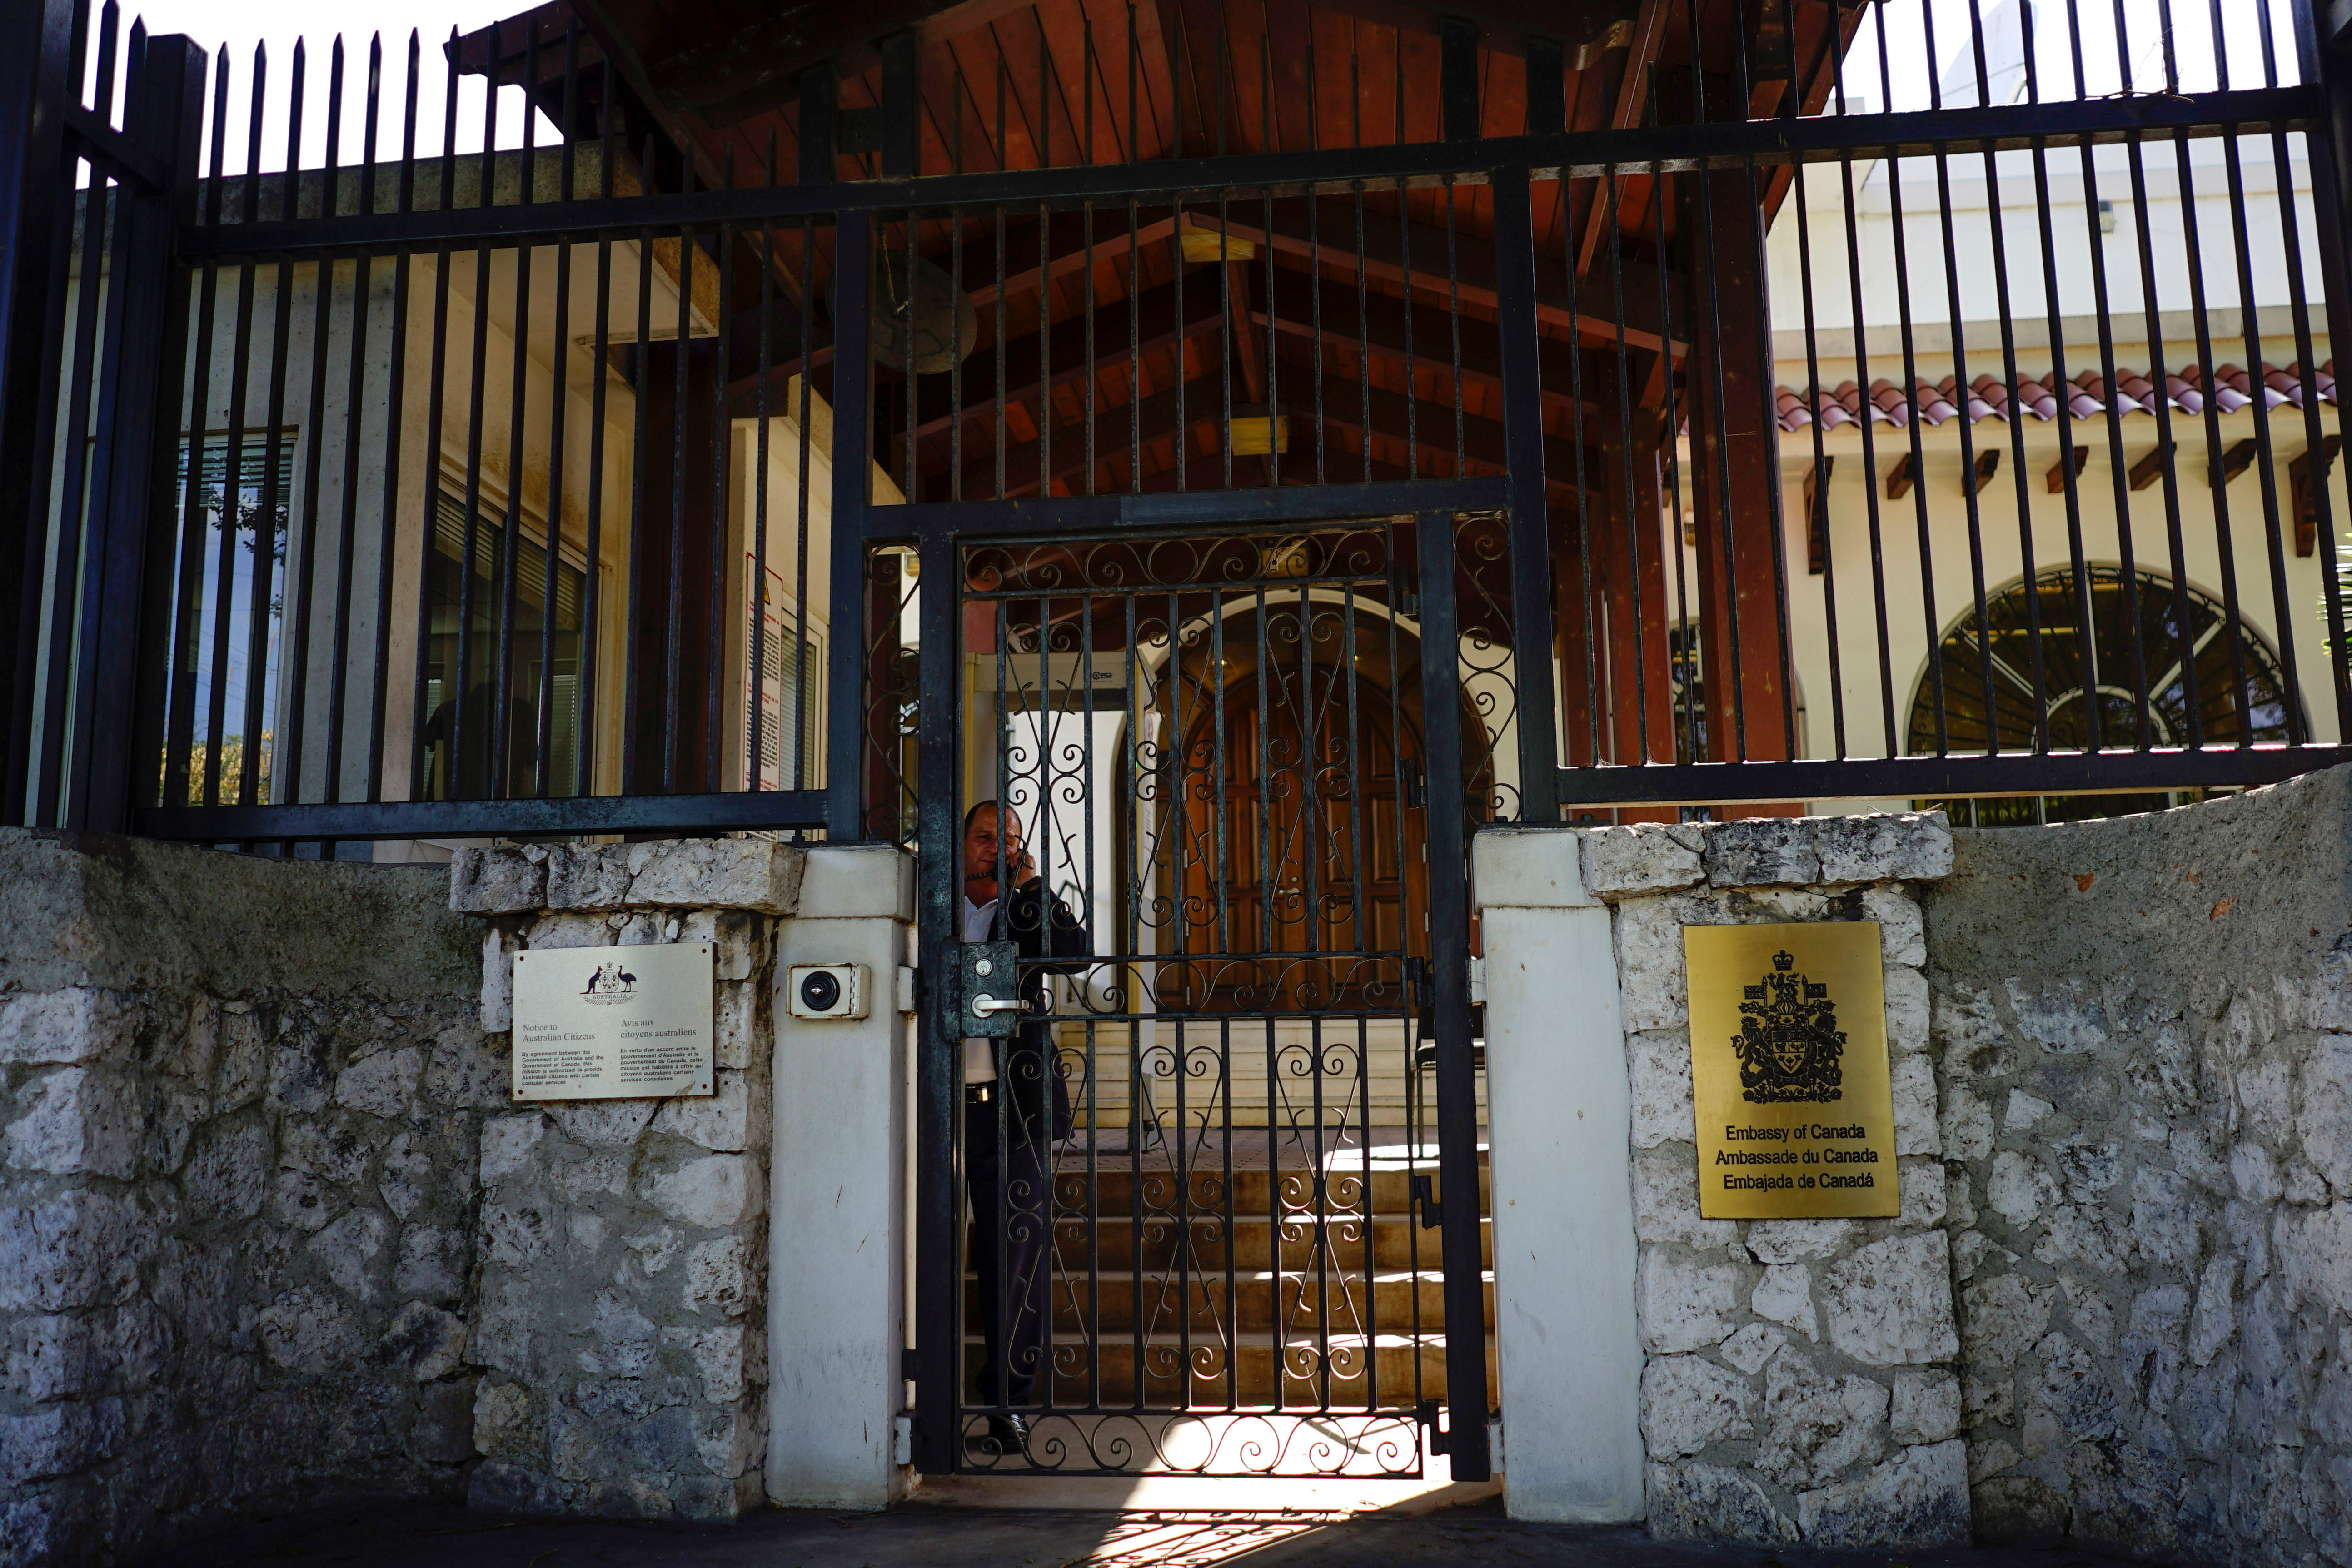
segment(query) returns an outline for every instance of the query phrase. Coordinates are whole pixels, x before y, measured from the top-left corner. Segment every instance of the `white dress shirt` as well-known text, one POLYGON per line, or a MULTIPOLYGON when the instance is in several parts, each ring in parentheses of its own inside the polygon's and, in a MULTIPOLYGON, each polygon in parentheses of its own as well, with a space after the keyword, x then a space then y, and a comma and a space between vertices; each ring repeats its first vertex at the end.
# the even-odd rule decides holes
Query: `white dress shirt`
MULTIPOLYGON (((992 1083, 997 1076, 994 1039, 982 1037, 966 1037, 962 1042, 962 1082, 967 1085, 992 1083)), ((961 901, 961 940, 967 943, 985 943, 992 939, 1000 900, 992 900, 984 905, 976 905, 966 896, 961 901)))

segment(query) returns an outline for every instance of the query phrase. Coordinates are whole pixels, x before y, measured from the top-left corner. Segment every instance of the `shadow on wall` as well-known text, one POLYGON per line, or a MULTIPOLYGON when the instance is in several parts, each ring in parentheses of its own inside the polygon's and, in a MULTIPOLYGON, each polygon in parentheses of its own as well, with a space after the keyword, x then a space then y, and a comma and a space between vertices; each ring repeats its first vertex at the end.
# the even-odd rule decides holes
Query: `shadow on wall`
POLYGON ((2039 828, 1957 832, 1953 874, 1922 892, 1963 1369, 1963 1428, 1979 1538, 2078 1537, 2167 1555, 2267 1563, 2352 1563, 2352 770, 2336 769, 2233 798, 2144 816, 2039 828))

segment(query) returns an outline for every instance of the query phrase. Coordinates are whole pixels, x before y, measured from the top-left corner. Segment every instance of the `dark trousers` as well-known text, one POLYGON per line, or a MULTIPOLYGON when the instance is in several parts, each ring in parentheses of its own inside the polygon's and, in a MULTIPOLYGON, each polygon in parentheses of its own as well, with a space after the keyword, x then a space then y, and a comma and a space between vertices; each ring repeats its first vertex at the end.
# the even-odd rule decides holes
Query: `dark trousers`
POLYGON ((974 1215, 971 1237, 985 1355, 977 1381, 982 1405, 1017 1407, 1030 1405, 1040 1375, 1046 1374, 1050 1321, 1049 1147, 1024 1137, 1017 1124, 1005 1129, 1000 1144, 999 1105, 992 1100, 966 1104, 965 1152, 968 1193, 974 1215))

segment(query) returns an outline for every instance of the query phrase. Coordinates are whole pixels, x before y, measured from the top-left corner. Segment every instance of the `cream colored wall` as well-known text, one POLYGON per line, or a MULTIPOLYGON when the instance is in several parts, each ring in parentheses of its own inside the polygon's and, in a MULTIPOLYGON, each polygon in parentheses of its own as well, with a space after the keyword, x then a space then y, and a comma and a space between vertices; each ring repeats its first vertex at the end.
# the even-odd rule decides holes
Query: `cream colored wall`
MULTIPOLYGON (((2057 343, 2068 374, 2262 361, 2282 367, 2300 359, 2298 331, 2312 334, 2315 360, 2329 358, 2303 137, 2264 135, 2189 143, 2192 200, 2186 207, 2173 144, 2151 143, 2141 164, 2145 204, 2135 204, 2128 149, 2097 148, 2088 182, 2077 152, 2052 153, 2044 163, 2057 320, 2045 287, 2035 162, 2029 153, 2000 153, 1989 182, 1981 156, 1952 158, 1948 170, 1959 306, 1957 330, 1944 260, 1945 229, 1934 162, 1910 158, 1900 164, 1909 311, 1896 285, 1895 192, 1885 163, 1855 165, 1852 236, 1861 258, 1862 331, 1855 331, 1846 196, 1835 165, 1811 165, 1801 198, 1786 204, 1769 237, 1777 382, 1793 387, 1885 380, 1903 384, 1906 321, 1919 378, 2002 376, 2012 355, 2019 374, 2047 375, 2057 343), (2277 155, 2284 148, 2301 277, 2291 268, 2277 155), (2149 233, 2156 317, 2152 332, 2138 246, 2141 227, 2149 233), (2244 256, 2229 194, 2233 155, 2243 203, 2244 256), (2105 268, 2106 330, 2102 340, 2093 245, 2105 268), (1996 203, 2008 279, 2005 302, 1993 249, 1996 203), (2112 233, 2098 234, 2089 201, 2113 203, 2112 233), (2191 215, 2203 267, 2189 267, 2191 215), (1810 323, 1802 261, 1811 260, 1810 323)), ((1918 429, 1929 540, 1923 566, 1916 501, 1885 499, 1885 474, 1912 448, 1909 428, 1874 423, 1867 470, 1859 426, 1783 434, 1780 442, 1785 551, 1792 578, 1791 629, 1806 756, 1834 754, 1833 691, 1843 698, 1847 753, 1888 755, 1887 700, 1901 739, 1931 639, 1972 609, 1979 570, 1989 595, 2021 580, 2028 538, 2037 571, 2071 564, 2075 525, 2085 565, 2121 566, 2127 543, 2137 567, 2173 577, 2164 486, 2118 493, 2112 442, 2127 469, 2157 447, 2158 419, 2138 414, 2074 421, 2063 443, 2089 447, 2073 518, 2044 479, 2062 451, 2061 426, 2023 416, 2021 432, 1993 417, 1969 427, 1975 455, 1999 450, 2001 468, 1975 500, 1981 560, 1972 559, 1959 418, 1918 429), (1832 578, 1804 572, 1803 483, 1818 452, 1836 461, 1828 498, 1832 578), (1882 681, 1871 571, 1870 500, 1875 493, 1885 574, 1889 680, 1882 681), (1827 597, 1833 580, 1841 668, 1832 681, 1827 597), (2025 489, 2021 540, 2018 482, 2020 434, 2025 489)), ((2187 583, 2221 601, 2225 531, 2244 623, 2295 665, 2311 739, 2338 740, 2322 609, 2326 553, 2294 556, 2288 464, 2311 444, 2302 410, 2285 404, 2269 413, 2271 500, 2259 462, 2230 482, 2218 502, 2206 482, 2211 439, 2203 416, 2169 412, 2187 583), (2277 515, 2284 599, 2273 590, 2271 514, 2277 515)), ((2218 419, 2222 449, 2256 436, 2255 415, 2244 408, 2218 419)), ((2347 516, 2342 464, 2332 479, 2338 527, 2347 516)), ((2340 428, 2335 409, 2321 407, 2323 433, 2340 428)))
MULTIPOLYGON (((1939 637, 1974 608, 1976 573, 1957 421, 1921 430, 1929 542, 1923 574, 1916 500, 1885 500, 1885 475, 1910 448, 1907 432, 1880 424, 1872 432, 1874 468, 1864 468, 1862 432, 1853 425, 1822 434, 1821 451, 1835 461, 1829 494, 1830 574, 1808 574, 1802 483, 1815 458, 1811 431, 1781 437, 1784 549, 1791 581, 1791 645, 1803 715, 1803 754, 1818 758, 1835 754, 1832 689, 1843 696, 1846 753, 1863 757, 1892 754, 1883 716, 1891 697, 1898 742, 1926 668, 1931 620, 1939 637), (1871 494, 1876 494, 1879 545, 1884 557, 1890 682, 1881 682, 1877 613, 1872 582, 1871 494), (1832 683, 1828 609, 1834 590, 1839 675, 1832 683), (1924 586, 1931 576, 1935 588, 1932 616, 1924 586)), ((2287 463, 2305 447, 2301 412, 2284 405, 2271 416, 2275 506, 2282 521, 2277 560, 2285 584, 2284 616, 2273 588, 2273 547, 2257 462, 2223 491, 2242 618, 2276 653, 2292 651, 2313 741, 2339 739, 2326 647, 2323 570, 2326 545, 2307 558, 2294 555, 2287 463)), ((2027 531, 2019 530, 2017 460, 2010 426, 1990 418, 1974 426, 1975 451, 2000 450, 2001 468, 1976 500, 1982 579, 1988 596, 2021 581, 2028 538, 2038 572, 2072 565, 2072 531, 2065 495, 2048 493, 2045 476, 2061 456, 2058 425, 2028 421, 2023 429, 2027 531)), ((2127 537, 2137 567, 2169 580, 2174 574, 2163 485, 2118 493, 2109 460, 2107 420, 2074 421, 2071 443, 2092 448, 2076 487, 2075 516, 2085 565, 2120 567, 2127 537)), ((2208 446, 2204 422, 2174 414, 2181 543, 2189 587, 2223 601, 2221 512, 2206 484, 2208 446)), ((2128 416, 2120 429, 2126 466, 2142 459, 2158 439, 2153 416, 2128 416)), ((2253 416, 2245 409, 2219 420, 2224 449, 2253 435, 2253 416)), ((1696 616, 1696 551, 1682 550, 1696 616)), ((2338 467, 2337 518, 2345 518, 2338 467)))
MULTIPOLYGON (((2092 246, 2098 244, 2111 314, 2144 318, 2148 300, 2138 252, 2144 210, 2158 311, 2188 311, 2198 303, 2188 262, 2190 236, 2174 143, 2152 142, 2142 152, 2140 194, 2134 192, 2130 148, 2095 148, 2087 181, 2077 150, 2050 152, 2039 170, 2031 153, 1997 153, 1989 180, 1982 155, 1954 155, 1947 169, 1961 323, 1991 325, 2003 312, 1992 216, 1997 207, 2009 305, 2020 349, 2042 369, 2049 334, 2038 189, 2047 189, 2058 316, 2090 318, 2099 306, 2092 246), (2112 204, 2113 232, 2098 234, 2085 204, 2094 199, 2112 204)), ((1892 187, 1885 161, 1853 166, 1853 240, 1861 260, 1864 326, 1888 328, 1884 349, 1874 349, 1872 376, 1902 380, 1894 329, 1906 317, 1898 279, 1894 214, 1899 199, 1909 311, 1921 350, 1942 353, 1952 324, 1941 195, 1933 159, 1900 160, 1901 190, 1892 187)), ((2236 310, 2250 282, 2256 305, 2285 305, 2294 299, 2274 139, 2264 135, 2187 142, 2206 310, 2236 310), (2237 158, 2248 256, 2241 279, 2228 163, 2237 158)), ((1835 163, 1803 166, 1803 200, 1785 202, 1767 239, 1774 329, 1797 335, 1806 327, 1804 263, 1810 260, 1813 326, 1818 332, 1847 330, 1854 321, 1845 184, 1835 163)), ((2303 136, 2284 135, 2305 299, 2324 297, 2303 136)), ((1780 343, 1780 380, 1797 385, 1804 376, 1801 336, 1780 343)), ((1948 364, 1922 373, 1932 381, 1950 373, 1948 364)), ((2126 338, 2146 331, 2118 321, 2126 338)), ((1851 373, 1824 371, 1827 385, 1851 373)), ((1974 334, 1995 345, 1998 332, 1974 334)))
MULTIPOLYGON (((474 255, 451 257, 437 473, 442 483, 462 498, 471 447, 474 369, 472 341, 478 310, 484 317, 480 487, 484 501, 521 517, 543 540, 551 502, 561 502, 560 545, 575 566, 585 567, 592 496, 599 511, 596 700, 589 742, 590 791, 609 791, 617 784, 626 652, 625 624, 634 394, 625 380, 595 363, 593 347, 574 341, 593 332, 597 267, 594 247, 575 247, 568 257, 571 318, 565 331, 563 478, 559 492, 552 480, 554 300, 562 258, 552 247, 531 252, 522 425, 515 430, 517 252, 495 252, 485 278, 474 255), (599 374, 605 382, 602 475, 590 466, 599 374)), ((411 362, 403 390, 417 442, 404 444, 403 485, 415 498, 403 510, 404 530, 424 526, 426 477, 432 473, 429 376, 436 295, 432 258, 414 264, 407 336, 411 362)), ((614 323, 635 319, 639 270, 634 245, 615 245, 608 284, 614 323)), ((405 792, 413 679, 387 710, 387 770, 405 792)), ((415 606, 422 542, 410 533, 399 548, 404 572, 395 600, 415 606)), ((403 616, 391 665, 394 672, 415 668, 415 619, 403 616)), ((656 268, 651 290, 655 317, 676 310, 676 290, 656 268)))
MULTIPOLYGON (((586 563, 591 495, 599 496, 596 706, 591 745, 592 791, 617 788, 625 678, 635 396, 627 381, 604 368, 601 468, 592 466, 598 377, 593 341, 599 265, 593 246, 569 252, 569 321, 560 334, 554 314, 560 252, 548 246, 531 251, 521 423, 516 422, 517 251, 496 251, 484 279, 471 252, 450 257, 444 307, 435 257, 410 260, 396 472, 384 468, 394 276, 388 262, 374 268, 365 315, 370 372, 363 386, 353 553, 361 577, 352 603, 342 770, 343 798, 363 797, 376 636, 374 582, 386 484, 395 485, 383 774, 384 798, 406 799, 413 733, 419 570, 436 460, 432 405, 436 311, 443 312, 437 472, 442 484, 463 495, 477 414, 474 338, 480 315, 479 491, 483 503, 544 531, 551 504, 559 505, 562 549, 576 567, 586 563), (565 343, 563 481, 551 485, 556 341, 565 343)), ((302 770, 307 798, 321 797, 342 489, 352 267, 340 265, 331 302, 325 414, 314 443, 309 425, 318 268, 305 265, 290 274, 283 424, 299 437, 289 505, 298 530, 289 574, 302 574, 301 500, 315 464, 320 482, 307 710, 313 716, 302 770)), ((728 654, 740 683, 748 675, 751 547, 762 481, 767 497, 768 566, 793 591, 799 583, 801 423, 790 416, 771 421, 767 468, 760 470, 757 421, 736 420, 730 440, 728 654)), ((807 588, 810 635, 823 647, 828 637, 832 524, 829 407, 811 394, 807 588)), ((265 426, 278 271, 267 266, 255 272, 244 426, 265 426)), ((614 243, 605 281, 610 340, 631 338, 639 311, 640 262, 635 244, 614 243)), ((227 428, 236 358, 225 331, 209 367, 203 405, 206 430, 227 428)), ((656 254, 646 305, 654 322, 675 321, 679 305, 669 265, 656 254)), ((743 776, 744 710, 730 702, 724 736, 730 777, 743 776)), ((241 279, 233 270, 215 279, 215 320, 233 324, 241 279)), ((874 490, 881 505, 899 501, 898 488, 877 469, 874 490)), ((292 663, 281 662, 278 702, 290 702, 292 663)), ((778 403, 798 414, 801 384, 795 379, 778 403)), ((694 336, 709 332, 698 308, 688 318, 694 336)), ((281 645, 291 610, 270 631, 281 645)), ((822 784, 822 746, 813 755, 822 784)))

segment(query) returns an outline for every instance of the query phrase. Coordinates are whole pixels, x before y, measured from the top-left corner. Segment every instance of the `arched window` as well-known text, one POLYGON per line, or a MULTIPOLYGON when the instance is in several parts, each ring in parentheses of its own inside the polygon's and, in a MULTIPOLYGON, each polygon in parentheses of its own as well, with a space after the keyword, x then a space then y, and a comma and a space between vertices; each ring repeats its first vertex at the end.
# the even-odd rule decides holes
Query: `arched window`
MULTIPOLYGON (((2070 567, 2045 573, 1989 599, 1981 623, 1972 607, 1942 638, 1938 659, 1923 673, 1910 712, 1907 751, 1932 754, 1941 749, 1958 754, 1984 752, 1990 741, 2003 751, 2129 747, 2147 744, 2220 746, 2296 739, 2276 657, 2263 638, 2214 599, 2155 574, 2100 567, 2088 570, 2086 594, 2070 567)), ((2090 818, 2165 808, 2192 797, 2169 792, 2123 795, 2031 796, 1921 803, 1942 807, 1960 825, 2005 826, 2090 818)))

